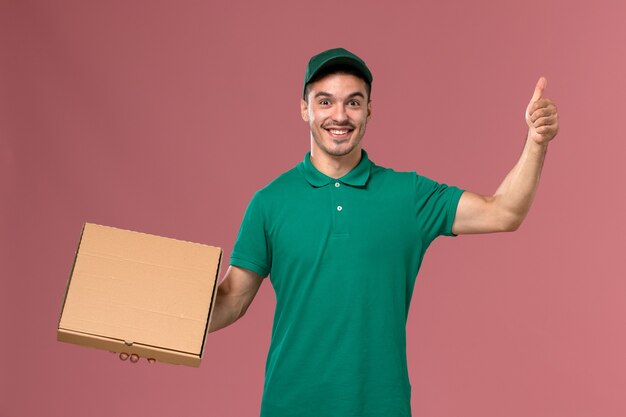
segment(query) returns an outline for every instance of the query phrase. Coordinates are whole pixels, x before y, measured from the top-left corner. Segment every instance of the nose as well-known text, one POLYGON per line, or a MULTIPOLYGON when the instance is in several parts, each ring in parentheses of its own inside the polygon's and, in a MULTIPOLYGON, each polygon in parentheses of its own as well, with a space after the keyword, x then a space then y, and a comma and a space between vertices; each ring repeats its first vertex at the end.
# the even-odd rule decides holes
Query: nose
POLYGON ((333 121, 339 123, 343 123, 347 121, 348 119, 347 114, 345 110, 346 110, 343 104, 339 104, 334 107, 333 117, 333 121))

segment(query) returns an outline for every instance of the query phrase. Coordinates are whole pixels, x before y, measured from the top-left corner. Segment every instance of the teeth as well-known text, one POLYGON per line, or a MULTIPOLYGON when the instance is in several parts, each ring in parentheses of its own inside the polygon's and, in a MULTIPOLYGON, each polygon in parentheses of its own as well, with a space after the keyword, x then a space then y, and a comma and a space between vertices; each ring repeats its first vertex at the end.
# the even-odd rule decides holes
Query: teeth
POLYGON ((342 135, 347 133, 349 131, 347 130, 340 130, 332 129, 329 131, 333 134, 338 135, 342 135))

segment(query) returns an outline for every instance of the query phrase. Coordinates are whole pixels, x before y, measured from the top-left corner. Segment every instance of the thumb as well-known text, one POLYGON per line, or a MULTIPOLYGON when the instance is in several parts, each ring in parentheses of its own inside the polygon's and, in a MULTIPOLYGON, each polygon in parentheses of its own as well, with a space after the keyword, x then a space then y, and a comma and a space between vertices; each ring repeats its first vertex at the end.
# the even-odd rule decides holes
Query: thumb
POLYGON ((547 84, 547 80, 544 76, 540 77, 536 85, 533 95, 531 99, 531 103, 536 101, 542 98, 545 89, 547 84))

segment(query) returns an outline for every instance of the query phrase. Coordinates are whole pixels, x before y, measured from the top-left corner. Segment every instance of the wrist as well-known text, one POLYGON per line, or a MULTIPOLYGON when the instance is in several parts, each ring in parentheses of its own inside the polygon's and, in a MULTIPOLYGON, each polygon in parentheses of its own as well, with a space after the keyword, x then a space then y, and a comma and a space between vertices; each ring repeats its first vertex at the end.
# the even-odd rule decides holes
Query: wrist
POLYGON ((534 136, 529 132, 527 136, 526 147, 531 151, 544 154, 547 152, 548 144, 549 146, 549 141, 543 139, 541 136, 537 137, 534 136))

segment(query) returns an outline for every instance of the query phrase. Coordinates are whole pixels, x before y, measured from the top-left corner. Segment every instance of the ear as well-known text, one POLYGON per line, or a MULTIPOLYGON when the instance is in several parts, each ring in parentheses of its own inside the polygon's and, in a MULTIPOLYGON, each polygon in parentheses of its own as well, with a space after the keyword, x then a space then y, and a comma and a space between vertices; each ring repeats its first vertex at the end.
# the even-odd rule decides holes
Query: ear
POLYGON ((367 121, 369 122, 372 113, 371 100, 368 100, 367 107, 367 121))
POLYGON ((301 100, 301 116, 304 121, 307 122, 309 121, 308 112, 308 103, 306 100, 302 99, 301 100))

